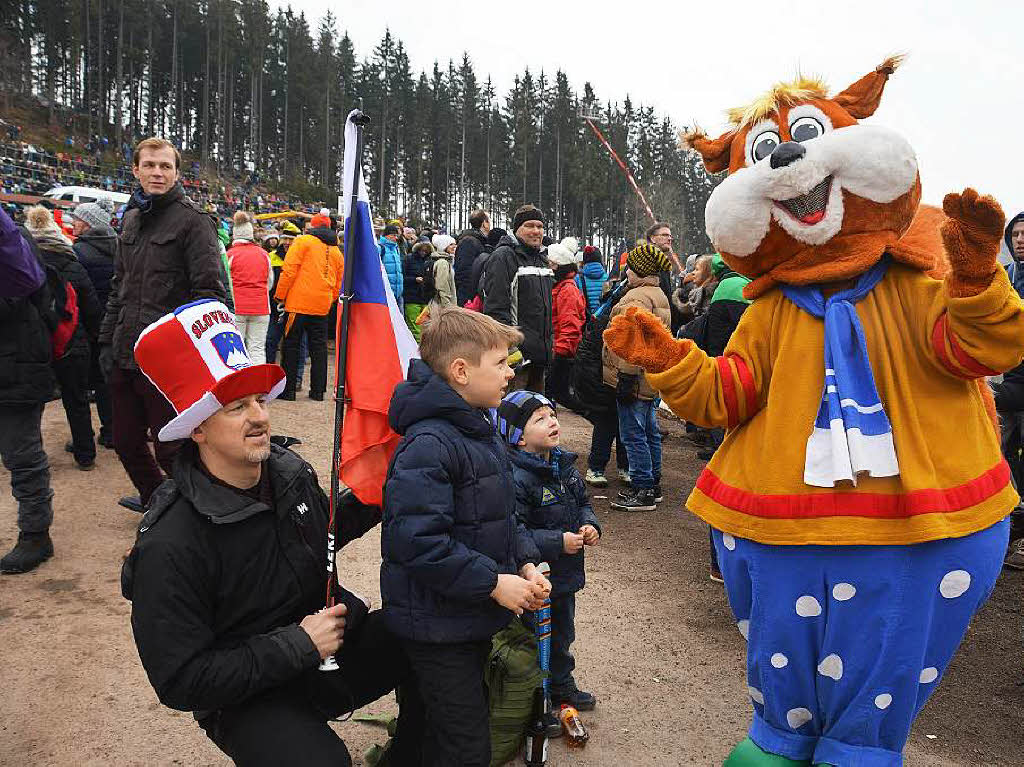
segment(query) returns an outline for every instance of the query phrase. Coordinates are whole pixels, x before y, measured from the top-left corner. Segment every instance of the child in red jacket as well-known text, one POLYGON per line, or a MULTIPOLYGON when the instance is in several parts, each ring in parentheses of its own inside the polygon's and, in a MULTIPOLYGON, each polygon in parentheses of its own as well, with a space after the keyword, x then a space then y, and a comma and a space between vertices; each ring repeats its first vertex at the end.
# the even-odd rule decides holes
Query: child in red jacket
POLYGON ((574 410, 580 410, 583 404, 577 402, 570 394, 568 386, 572 366, 581 337, 586 315, 586 302, 575 281, 577 270, 576 255, 562 244, 556 243, 548 247, 548 259, 555 276, 555 283, 552 290, 552 325, 554 337, 554 354, 547 378, 546 393, 548 397, 574 410))

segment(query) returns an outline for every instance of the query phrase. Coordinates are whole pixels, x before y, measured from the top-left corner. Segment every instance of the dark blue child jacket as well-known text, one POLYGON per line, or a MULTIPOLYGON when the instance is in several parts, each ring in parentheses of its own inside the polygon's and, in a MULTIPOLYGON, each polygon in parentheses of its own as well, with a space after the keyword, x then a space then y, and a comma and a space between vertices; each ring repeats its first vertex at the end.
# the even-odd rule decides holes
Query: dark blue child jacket
POLYGON ((571 555, 563 552, 563 532, 578 532, 580 527, 587 524, 593 525, 600 533, 601 529, 586 493, 584 482, 575 466, 576 454, 555 448, 549 462, 535 454, 512 448, 508 448, 513 464, 516 489, 516 514, 530 532, 543 560, 551 566, 552 595, 575 593, 585 586, 584 550, 571 555))
POLYGON ((472 407, 421 360, 412 360, 407 381, 396 386, 389 409, 390 426, 403 437, 391 461, 383 493, 381 588, 386 625, 399 637, 426 642, 459 642, 486 639, 508 624, 514 614, 490 598, 499 573, 515 574, 524 563, 542 561, 530 534, 516 519, 512 468, 504 441, 500 440, 487 413, 472 407))

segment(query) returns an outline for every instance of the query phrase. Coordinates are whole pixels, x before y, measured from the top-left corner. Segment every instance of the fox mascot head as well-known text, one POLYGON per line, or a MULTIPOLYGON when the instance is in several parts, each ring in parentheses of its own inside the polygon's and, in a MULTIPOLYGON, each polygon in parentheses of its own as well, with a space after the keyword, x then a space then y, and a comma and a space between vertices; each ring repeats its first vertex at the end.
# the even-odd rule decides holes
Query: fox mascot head
POLYGON ((823 81, 801 77, 790 83, 780 83, 749 105, 728 111, 733 128, 714 140, 698 130, 684 136, 684 142, 700 154, 709 173, 728 169, 729 175, 713 192, 706 206, 706 232, 729 266, 753 280, 745 292, 751 299, 779 283, 800 285, 847 279, 867 271, 887 250, 894 259, 925 270, 934 269, 940 211, 926 211, 929 246, 903 239, 919 211, 921 187, 916 156, 907 140, 888 128, 858 123, 876 111, 886 82, 902 60, 897 55, 831 98, 823 81))

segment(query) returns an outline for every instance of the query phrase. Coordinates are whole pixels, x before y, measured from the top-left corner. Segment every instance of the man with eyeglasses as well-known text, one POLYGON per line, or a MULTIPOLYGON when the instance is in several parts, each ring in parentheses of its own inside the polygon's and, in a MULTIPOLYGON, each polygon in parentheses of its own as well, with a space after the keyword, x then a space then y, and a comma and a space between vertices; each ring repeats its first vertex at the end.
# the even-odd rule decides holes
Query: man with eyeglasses
MULTIPOLYGON (((646 240, 664 253, 670 264, 677 264, 678 262, 673 253, 673 237, 670 225, 665 222, 657 221, 648 228, 645 234, 646 240)), ((673 336, 682 324, 684 319, 679 311, 672 302, 672 294, 674 290, 677 272, 674 270, 661 272, 659 276, 659 285, 669 301, 671 312, 671 329, 673 336)))

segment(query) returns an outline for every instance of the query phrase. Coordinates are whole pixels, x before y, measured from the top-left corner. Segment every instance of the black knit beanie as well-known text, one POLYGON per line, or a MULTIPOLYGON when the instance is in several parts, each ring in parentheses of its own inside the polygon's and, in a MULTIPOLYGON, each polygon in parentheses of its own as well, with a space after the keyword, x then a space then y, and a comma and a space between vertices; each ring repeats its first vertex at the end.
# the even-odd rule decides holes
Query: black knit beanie
POLYGON ((525 210, 518 210, 514 217, 512 224, 512 230, 514 234, 525 222, 537 220, 544 224, 544 217, 542 212, 534 206, 525 210))

